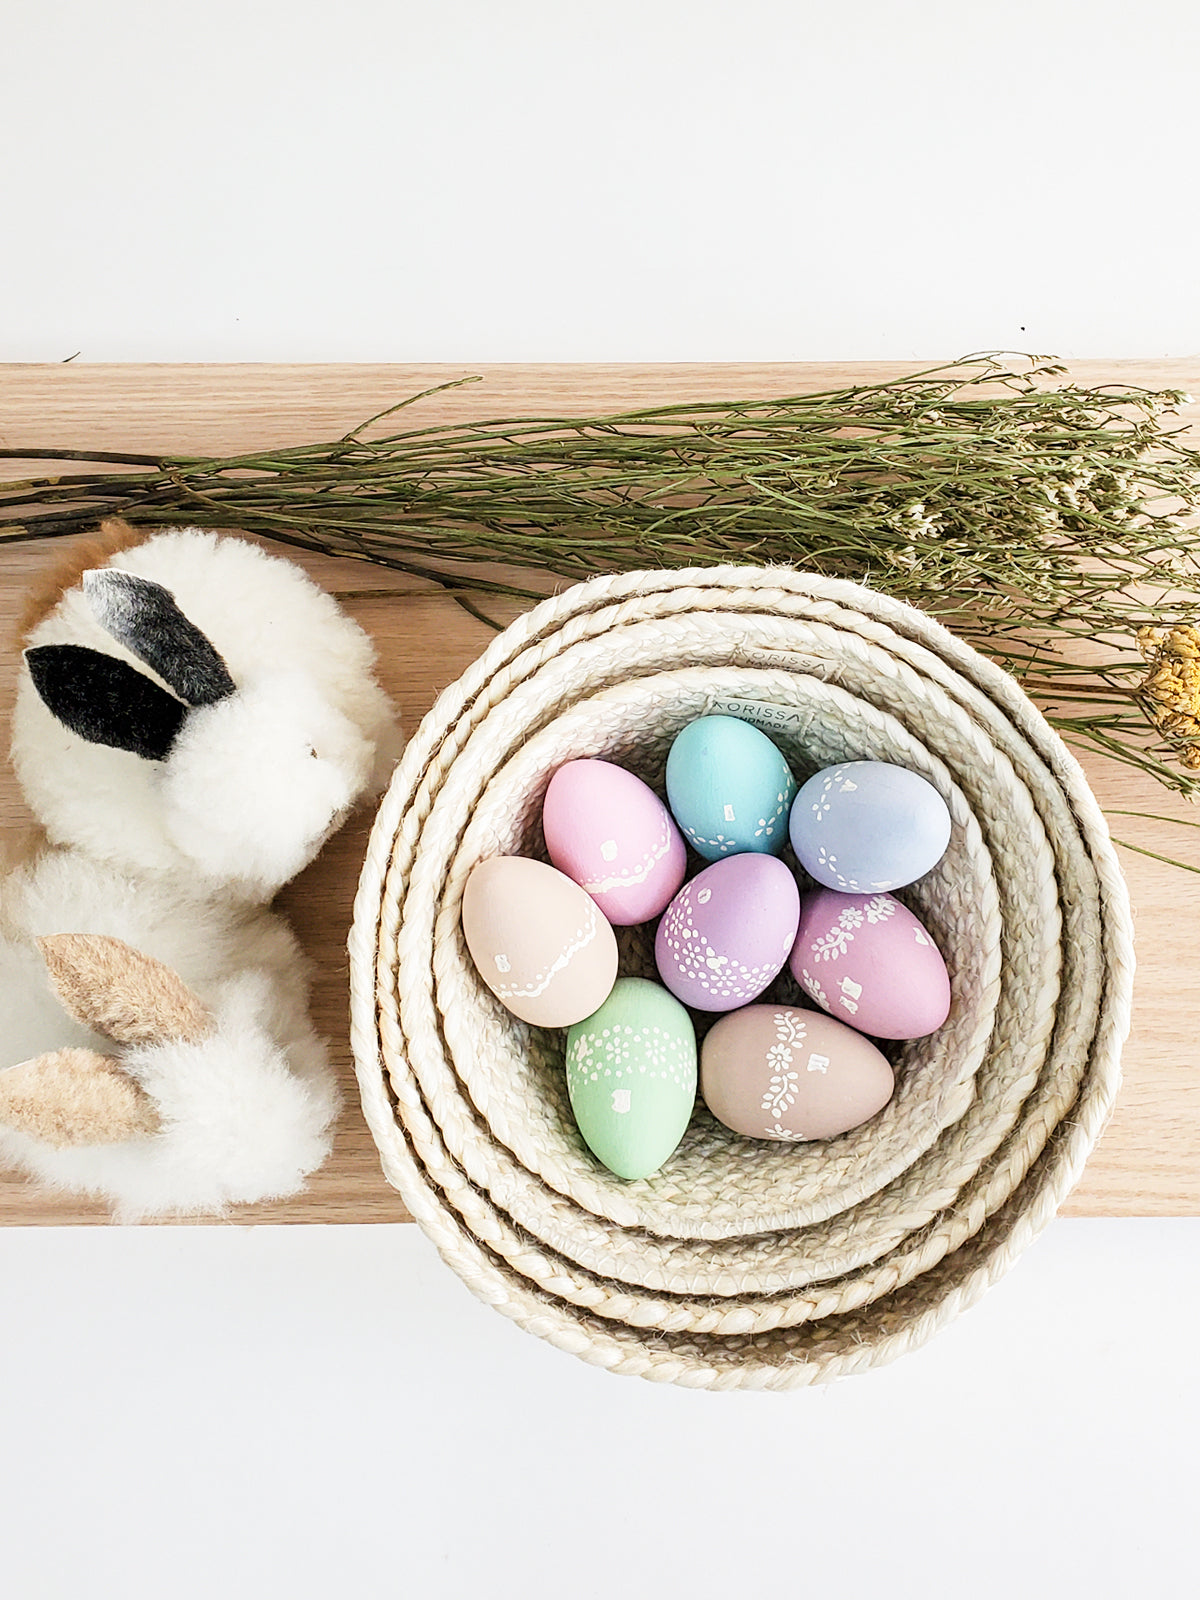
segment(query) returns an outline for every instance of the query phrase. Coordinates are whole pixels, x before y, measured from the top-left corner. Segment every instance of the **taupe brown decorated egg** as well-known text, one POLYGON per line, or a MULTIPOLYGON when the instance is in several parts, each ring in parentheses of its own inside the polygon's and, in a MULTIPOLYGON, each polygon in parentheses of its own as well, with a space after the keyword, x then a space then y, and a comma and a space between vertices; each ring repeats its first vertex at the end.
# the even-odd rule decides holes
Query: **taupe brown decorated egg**
POLYGON ((785 1141, 809 1141, 834 1137, 863 1123, 885 1106, 894 1091, 894 1076, 889 1062, 869 1039, 823 1013, 792 1007, 757 1004, 726 1014, 709 1030, 701 1049, 700 1075, 702 1096, 713 1115, 735 1132, 754 1138, 785 1141))

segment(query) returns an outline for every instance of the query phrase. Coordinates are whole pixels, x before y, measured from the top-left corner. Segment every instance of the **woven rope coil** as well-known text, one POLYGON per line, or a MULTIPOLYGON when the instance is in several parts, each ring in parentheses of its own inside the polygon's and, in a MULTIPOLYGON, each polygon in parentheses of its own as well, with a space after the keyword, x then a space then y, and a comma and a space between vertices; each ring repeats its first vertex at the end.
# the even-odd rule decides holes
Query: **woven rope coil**
MULTIPOLYGON (((413 738, 379 810, 360 884, 351 939, 353 1045, 363 1104, 388 1177, 447 1260, 477 1294, 553 1344, 613 1370, 700 1387, 789 1388, 872 1366, 922 1342, 998 1277, 1055 1212, 1111 1112, 1129 1015, 1133 965, 1129 905, 1103 820, 1078 766, 1011 679, 922 614, 853 585, 780 569, 730 567, 593 580, 543 604, 511 626, 433 708, 413 738), (923 773, 948 799, 955 827, 945 862, 907 897, 950 956, 954 1002, 945 1030, 898 1052, 896 1098, 866 1129, 808 1148, 735 1139, 700 1107, 682 1147, 655 1178, 622 1184, 590 1159, 571 1123, 562 1076, 562 1035, 517 1023, 479 982, 461 941, 461 888, 476 861, 497 853, 544 854, 537 815, 554 767, 580 754, 621 760, 659 788, 669 740, 691 718, 731 704, 774 707, 772 731, 800 776, 847 755, 895 760, 923 773)), ((645 933, 622 933, 622 971, 653 974, 645 933)), ((788 979, 768 996, 789 1001, 788 979)))

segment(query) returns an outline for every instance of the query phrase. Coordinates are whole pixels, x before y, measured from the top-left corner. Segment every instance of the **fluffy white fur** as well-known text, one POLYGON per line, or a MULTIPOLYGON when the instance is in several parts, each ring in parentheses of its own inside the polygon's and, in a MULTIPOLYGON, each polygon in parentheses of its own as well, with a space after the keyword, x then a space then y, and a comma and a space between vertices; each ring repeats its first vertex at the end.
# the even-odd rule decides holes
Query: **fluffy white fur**
POLYGON ((226 881, 254 900, 267 898, 312 859, 370 781, 375 750, 356 724, 329 704, 310 678, 293 671, 265 673, 234 696, 197 710, 188 720, 161 774, 160 796, 167 839, 208 878, 226 881))
POLYGON ((117 1220, 129 1222, 164 1212, 220 1213, 228 1204, 293 1195, 328 1155, 338 1102, 322 1046, 314 1036, 287 1053, 264 1027, 266 974, 246 971, 209 994, 218 1020, 214 1034, 194 1045, 175 1042, 126 1050, 121 1063, 154 1100, 163 1126, 154 1136, 105 1145, 53 1148, 16 1131, 0 1129, 0 1153, 54 1187, 101 1196, 111 1201, 117 1220))
MULTIPOLYGON (((116 1057, 158 1106, 162 1131, 118 1144, 56 1148, 0 1127, 0 1157, 63 1189, 104 1196, 123 1220, 167 1212, 214 1212, 231 1203, 294 1194, 328 1153, 338 1098, 326 1051, 308 1019, 306 968, 293 934, 265 905, 277 889, 309 862, 359 798, 383 785, 402 744, 392 705, 376 681, 371 641, 300 569, 244 541, 186 530, 155 536, 110 562, 163 585, 222 655, 238 687, 234 695, 191 713, 164 763, 87 742, 55 721, 23 670, 14 722, 13 757, 22 786, 53 844, 0 879, 0 1069, 67 1045, 82 1045, 116 1057), (63 932, 110 935, 169 965, 216 1014, 216 1030, 197 1044, 163 1043, 124 1050, 68 1017, 55 995, 33 940, 63 932)), ((97 625, 80 589, 73 589, 38 627, 30 642, 86 644, 155 675, 97 625)))

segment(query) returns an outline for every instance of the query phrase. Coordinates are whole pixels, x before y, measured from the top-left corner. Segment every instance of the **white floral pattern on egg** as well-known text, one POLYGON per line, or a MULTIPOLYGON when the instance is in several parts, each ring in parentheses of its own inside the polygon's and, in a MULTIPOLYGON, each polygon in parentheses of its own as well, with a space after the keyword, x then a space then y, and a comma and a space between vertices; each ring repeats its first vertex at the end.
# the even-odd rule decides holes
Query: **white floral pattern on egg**
POLYGON ((746 852, 778 854, 786 843, 789 814, 797 791, 795 781, 780 750, 766 734, 742 719, 721 714, 698 718, 684 727, 674 740, 666 764, 666 787, 671 811, 687 840, 703 858, 713 861, 746 852))
POLYGON ((782 969, 794 942, 799 913, 799 893, 792 872, 775 856, 747 853, 716 862, 683 886, 662 916, 655 939, 656 966, 665 986, 685 1004, 702 1011, 726 1011, 747 1003, 763 992, 782 969))
POLYGON ((916 916, 890 894, 852 895, 822 888, 803 895, 796 938, 789 960, 790 971, 807 994, 829 1014, 874 1038, 913 1039, 932 1033, 946 1021, 951 1001, 951 988, 946 966, 936 945, 916 916))
POLYGON ((885 1105, 895 1089, 892 1069, 876 1046, 854 1030, 829 1016, 796 1008, 759 1004, 749 1005, 721 1018, 708 1032, 701 1051, 701 1084, 703 1097, 713 1115, 733 1131, 754 1138, 788 1142, 833 1138, 866 1121, 885 1105))
POLYGON ((935 866, 945 852, 951 836, 951 815, 939 792, 921 775, 888 762, 848 761, 818 772, 802 786, 790 811, 789 836, 800 863, 817 882, 830 889, 853 894, 892 890, 916 881, 935 866))

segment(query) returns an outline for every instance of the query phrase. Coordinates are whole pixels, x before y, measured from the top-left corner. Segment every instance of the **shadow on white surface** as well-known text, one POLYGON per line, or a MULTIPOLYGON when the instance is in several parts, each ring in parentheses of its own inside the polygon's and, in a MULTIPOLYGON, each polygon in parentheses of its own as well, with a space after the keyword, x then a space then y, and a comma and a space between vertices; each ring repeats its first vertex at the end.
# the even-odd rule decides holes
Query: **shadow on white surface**
POLYGON ((3 1591, 7 1600, 299 1597, 561 1597, 810 1593, 895 1600, 1006 1596, 1193 1596, 1196 1434, 1200 1423, 1200 1221, 1060 1221, 976 1307, 925 1347, 883 1370, 792 1395, 711 1395, 613 1377, 551 1349, 473 1299, 414 1227, 3 1230, 0 1239, 3 1282, 3 1591))

